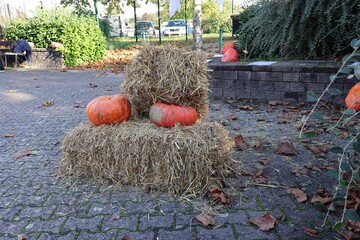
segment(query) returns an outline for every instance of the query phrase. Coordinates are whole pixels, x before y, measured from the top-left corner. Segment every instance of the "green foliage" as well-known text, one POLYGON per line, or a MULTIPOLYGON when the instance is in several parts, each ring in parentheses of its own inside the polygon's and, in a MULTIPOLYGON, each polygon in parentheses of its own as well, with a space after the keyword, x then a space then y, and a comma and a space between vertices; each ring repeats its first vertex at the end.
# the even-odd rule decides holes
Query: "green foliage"
POLYGON ((71 13, 65 12, 58 12, 54 14, 44 11, 32 18, 28 20, 19 20, 11 22, 4 30, 4 34, 7 39, 16 40, 23 39, 34 43, 35 47, 40 48, 48 48, 52 41, 59 41, 63 43, 64 47, 59 49, 63 54, 65 65, 70 66, 77 65, 85 62, 103 58, 105 51, 105 40, 101 31, 93 17, 83 16, 77 16, 71 13))
POLYGON ((249 7, 240 14, 242 24, 239 35, 239 44, 250 52, 251 57, 265 57, 273 56, 302 59, 311 58, 332 58, 349 51, 349 43, 359 32, 360 20, 359 16, 360 8, 360 0, 305 0, 301 1, 297 0, 259 0, 257 4, 249 7))
MULTIPOLYGON (((347 222, 346 220, 356 221, 360 221, 360 217, 356 210, 358 209, 350 209, 347 205, 348 200, 353 197, 351 191, 356 191, 358 195, 360 191, 360 167, 358 159, 360 151, 360 129, 356 126, 350 126, 346 123, 358 116, 358 112, 352 109, 347 109, 341 113, 343 114, 335 125, 327 129, 328 132, 340 132, 349 135, 349 141, 345 143, 345 146, 333 146, 329 148, 329 152, 337 155, 339 163, 338 169, 327 172, 326 175, 330 177, 337 177, 337 185, 334 190, 332 203, 329 207, 326 216, 324 220, 323 227, 325 227, 330 213, 337 207, 342 207, 342 214, 340 220, 333 224, 332 229, 337 232, 346 226, 347 222), (338 202, 345 202, 342 206, 337 205, 338 202)), ((316 137, 315 130, 304 132, 306 126, 312 126, 309 123, 310 116, 313 116, 316 120, 325 121, 326 117, 321 112, 315 111, 321 100, 325 94, 334 95, 343 94, 340 90, 335 88, 331 88, 332 84, 338 79, 347 76, 345 79, 356 77, 360 80, 360 75, 358 78, 355 73, 360 70, 360 65, 356 61, 359 56, 360 40, 358 39, 353 39, 350 45, 353 49, 352 53, 346 55, 343 59, 341 67, 335 75, 330 76, 330 82, 321 95, 318 97, 312 92, 307 93, 308 100, 314 101, 316 102, 311 111, 305 118, 302 125, 299 136, 302 137, 316 137)))

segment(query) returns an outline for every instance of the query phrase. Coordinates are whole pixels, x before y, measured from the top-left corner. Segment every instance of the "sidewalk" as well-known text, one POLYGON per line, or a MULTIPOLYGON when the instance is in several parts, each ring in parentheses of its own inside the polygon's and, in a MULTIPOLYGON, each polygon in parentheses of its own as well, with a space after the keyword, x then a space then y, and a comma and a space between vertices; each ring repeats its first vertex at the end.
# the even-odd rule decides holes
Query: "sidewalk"
POLYGON ((23 234, 29 239, 144 239, 156 240, 183 239, 220 239, 224 240, 239 239, 315 239, 305 232, 304 227, 316 230, 320 239, 329 239, 340 238, 339 234, 332 232, 322 232, 320 228, 325 213, 318 211, 310 200, 321 187, 331 191, 333 183, 323 174, 327 171, 322 167, 337 163, 328 153, 327 158, 316 156, 300 144, 294 143, 297 154, 292 157, 274 153, 279 144, 290 141, 297 131, 296 127, 301 119, 301 112, 283 105, 270 106, 264 103, 258 103, 218 100, 211 101, 209 121, 219 121, 226 127, 233 138, 243 135, 248 147, 234 152, 234 159, 242 164, 238 170, 243 175, 230 179, 234 187, 223 189, 230 194, 230 205, 206 207, 207 199, 186 203, 173 200, 163 194, 148 194, 139 189, 103 184, 84 179, 76 182, 68 182, 57 178, 55 171, 61 158, 61 143, 65 133, 83 121, 87 121, 84 108, 90 100, 98 96, 119 93, 123 76, 110 73, 90 71, 81 71, 35 70, 21 69, 6 71, 0 74, 0 93, 2 101, 0 110, 0 239, 17 239, 19 234, 23 234), (259 217, 268 212, 278 220, 273 229, 263 231, 247 221, 259 217), (216 223, 211 227, 203 226, 195 217, 204 211, 213 213, 216 223), (286 193, 289 187, 303 189, 310 199, 300 204, 292 194, 286 193), (293 174, 291 171, 307 166, 309 174, 293 174), (289 123, 279 122, 280 118, 286 118, 289 123))

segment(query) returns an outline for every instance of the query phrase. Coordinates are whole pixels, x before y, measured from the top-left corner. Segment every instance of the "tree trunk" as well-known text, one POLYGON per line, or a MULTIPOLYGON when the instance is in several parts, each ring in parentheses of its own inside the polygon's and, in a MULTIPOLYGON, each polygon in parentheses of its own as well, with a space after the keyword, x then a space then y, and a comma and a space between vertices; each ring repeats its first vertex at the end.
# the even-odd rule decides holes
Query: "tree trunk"
POLYGON ((193 47, 191 47, 195 50, 196 49, 201 49, 202 47, 202 40, 201 21, 201 0, 194 0, 193 20, 193 47))

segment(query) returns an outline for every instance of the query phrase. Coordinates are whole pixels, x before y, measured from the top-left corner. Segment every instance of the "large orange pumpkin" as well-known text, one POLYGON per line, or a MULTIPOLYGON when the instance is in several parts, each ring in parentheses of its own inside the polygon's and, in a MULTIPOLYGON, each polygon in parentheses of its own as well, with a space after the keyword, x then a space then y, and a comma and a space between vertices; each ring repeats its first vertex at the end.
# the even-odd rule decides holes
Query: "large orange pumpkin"
POLYGON ((232 42, 227 42, 223 44, 221 50, 222 54, 224 54, 227 50, 233 48, 234 50, 235 46, 235 42, 231 41, 232 42))
POLYGON ((197 121, 198 117, 197 113, 195 109, 189 106, 184 106, 174 105, 162 103, 156 103, 151 106, 149 113, 150 120, 154 123, 159 126, 168 127, 172 127, 176 124, 187 125, 192 125, 197 121))
POLYGON ((345 103, 346 107, 350 109, 354 109, 356 111, 360 111, 360 82, 359 82, 351 88, 348 93, 345 99, 345 103))
POLYGON ((110 96, 101 96, 94 99, 89 102, 86 107, 86 114, 89 120, 95 125, 110 124, 120 123, 126 120, 130 117, 131 111, 131 106, 128 100, 125 95, 121 94, 117 94, 110 96))
POLYGON ((227 50, 223 55, 221 59, 222 62, 237 62, 238 60, 238 54, 236 50, 232 48, 231 48, 227 50))

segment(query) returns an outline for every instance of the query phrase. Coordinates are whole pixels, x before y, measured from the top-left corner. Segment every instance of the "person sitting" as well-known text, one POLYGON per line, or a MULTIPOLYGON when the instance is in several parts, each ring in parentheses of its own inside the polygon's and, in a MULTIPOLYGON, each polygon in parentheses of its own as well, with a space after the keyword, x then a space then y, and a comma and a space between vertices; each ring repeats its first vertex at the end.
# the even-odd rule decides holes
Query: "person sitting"
POLYGON ((14 46, 13 51, 13 52, 18 53, 25 53, 25 56, 18 56, 19 60, 20 60, 19 62, 20 64, 26 60, 30 64, 32 60, 32 50, 30 45, 27 41, 23 40, 18 40, 14 46))
POLYGON ((2 58, 0 55, 0 72, 4 72, 5 70, 2 58))

